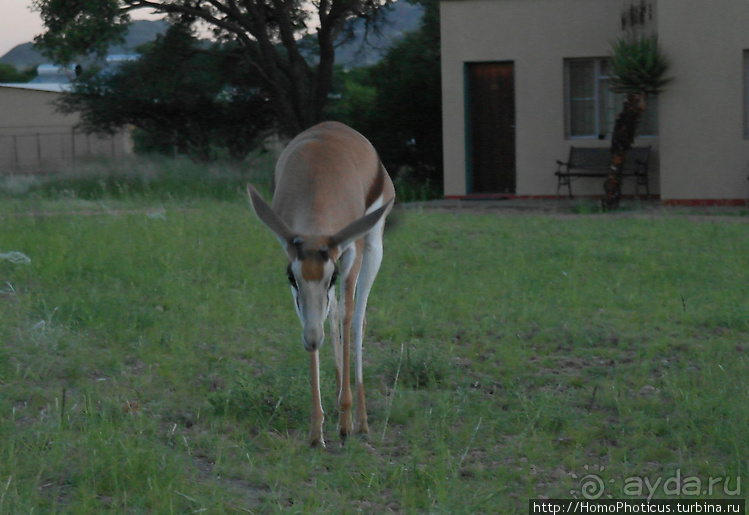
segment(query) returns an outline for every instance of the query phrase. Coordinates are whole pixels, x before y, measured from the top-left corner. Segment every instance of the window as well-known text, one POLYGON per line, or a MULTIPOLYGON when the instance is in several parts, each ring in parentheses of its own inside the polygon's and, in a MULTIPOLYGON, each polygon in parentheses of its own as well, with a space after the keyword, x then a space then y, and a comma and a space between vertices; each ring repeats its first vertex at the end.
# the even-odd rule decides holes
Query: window
MULTIPOLYGON (((566 111, 566 132, 568 138, 596 138, 603 139, 610 138, 617 116, 623 107, 624 95, 613 93, 610 89, 609 62, 607 58, 596 58, 592 59, 570 59, 565 61, 566 111)), ((646 101, 646 107, 638 132, 638 136, 657 136, 657 97, 649 97, 646 101)))

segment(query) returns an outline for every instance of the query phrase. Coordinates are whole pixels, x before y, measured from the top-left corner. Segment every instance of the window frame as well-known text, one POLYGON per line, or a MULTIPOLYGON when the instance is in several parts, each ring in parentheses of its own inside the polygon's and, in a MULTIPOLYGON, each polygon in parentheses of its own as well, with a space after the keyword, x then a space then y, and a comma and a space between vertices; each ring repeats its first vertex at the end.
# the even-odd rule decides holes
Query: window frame
MULTIPOLYGON (((590 57, 586 58, 564 58, 565 138, 569 140, 588 140, 593 139, 610 140, 616 118, 621 111, 624 100, 623 95, 611 92, 608 87, 611 77, 608 73, 607 66, 610 61, 610 57, 590 57), (579 134, 573 134, 573 101, 578 100, 587 100, 583 98, 575 99, 572 95, 572 89, 571 64, 588 62, 593 64, 593 97, 586 98, 594 103, 593 121, 595 125, 592 132, 577 131, 579 134), (611 109, 611 105, 616 106, 611 109)), ((658 138, 658 114, 657 97, 653 97, 646 100, 646 109, 643 122, 648 123, 648 132, 638 132, 638 138, 658 138)), ((749 139, 749 109, 747 108, 747 136, 749 139)), ((747 79, 749 82, 749 65, 747 79)), ((749 95, 746 100, 749 106, 749 95)), ((745 55, 749 56, 749 50, 745 55)))

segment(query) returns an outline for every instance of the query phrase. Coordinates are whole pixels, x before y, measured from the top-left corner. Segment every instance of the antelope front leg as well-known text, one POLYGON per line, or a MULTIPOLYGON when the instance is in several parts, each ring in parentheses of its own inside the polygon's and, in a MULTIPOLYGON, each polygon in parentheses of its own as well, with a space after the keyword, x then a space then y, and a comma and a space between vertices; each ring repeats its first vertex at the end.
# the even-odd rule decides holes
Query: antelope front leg
POLYGON ((325 448, 325 444, 323 436, 323 428, 324 414, 321 401, 319 375, 319 351, 312 351, 310 355, 311 388, 312 394, 311 426, 309 436, 309 446, 325 448))
MULTIPOLYGON (((333 349, 335 362, 336 402, 338 402, 338 395, 341 391, 342 379, 342 344, 340 336, 340 317, 339 306, 336 295, 335 288, 331 288, 329 294, 330 309, 329 314, 330 338, 333 349)), ((341 408, 337 404, 337 409, 341 408)))
POLYGON ((343 330, 343 352, 341 380, 341 387, 338 398, 339 414, 339 428, 341 439, 344 440, 352 431, 353 427, 351 411, 351 407, 353 403, 353 399, 350 382, 350 333, 352 318, 352 314, 348 312, 344 315, 343 330))

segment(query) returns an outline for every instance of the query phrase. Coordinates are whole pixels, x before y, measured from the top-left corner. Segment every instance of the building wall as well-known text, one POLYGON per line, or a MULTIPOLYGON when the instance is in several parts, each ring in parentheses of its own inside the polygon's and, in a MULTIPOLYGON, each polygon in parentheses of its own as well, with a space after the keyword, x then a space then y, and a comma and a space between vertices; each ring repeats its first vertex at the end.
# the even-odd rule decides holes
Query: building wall
POLYGON ((62 93, 9 86, 0 86, 0 175, 16 173, 40 173, 59 170, 61 165, 73 164, 78 160, 95 156, 118 157, 131 152, 129 133, 125 132, 112 136, 104 135, 100 136, 84 134, 74 130, 79 120, 78 115, 66 115, 56 112, 53 103, 62 93))
MULTIPOLYGON (((618 0, 442 0, 443 113, 445 156, 445 196, 458 196, 466 194, 466 165, 464 63, 474 61, 511 61, 515 62, 516 99, 517 195, 552 195, 556 194, 555 160, 567 158, 570 145, 606 147, 611 142, 592 139, 570 139, 565 136, 565 106, 564 59, 608 56, 611 40, 621 35, 620 16, 623 5, 631 3, 618 0)), ((657 8, 657 28, 664 52, 671 58, 674 81, 659 99, 659 138, 639 138, 635 145, 652 145, 655 151, 651 167, 651 193, 660 193, 663 199, 740 199, 749 197, 749 142, 745 136, 745 78, 744 50, 749 50, 749 3, 744 0, 655 0, 657 8)), ((602 181, 581 180, 574 183, 575 195, 602 194, 602 181)), ((632 187, 625 184, 625 193, 632 187)))
POLYGON ((683 199, 749 199, 749 142, 745 136, 746 87, 744 53, 749 47, 749 3, 744 0, 659 0, 659 35, 664 52, 671 58, 674 81, 660 98, 661 160, 662 174, 661 179, 662 197, 665 201, 683 199))
POLYGON ((59 98, 61 93, 4 86, 0 86, 0 111, 2 115, 0 119, 0 135, 29 134, 40 132, 48 132, 69 131, 78 121, 78 117, 57 113, 52 103, 59 98))
MULTIPOLYGON (((571 141, 565 138, 564 101, 564 58, 603 57, 607 55, 612 34, 619 34, 619 1, 583 0, 466 0, 462 1, 443 1, 441 5, 442 29, 443 108, 445 157, 445 196, 464 195, 466 191, 465 177, 466 161, 463 67, 465 62, 488 61, 515 61, 516 103, 517 195, 552 195, 556 193, 556 179, 553 175, 557 159, 566 159, 571 141)), ((604 142, 588 139, 574 140, 576 146, 604 146, 604 142)), ((575 192, 583 193, 586 187, 600 190, 600 186, 579 181, 575 186, 575 192)))

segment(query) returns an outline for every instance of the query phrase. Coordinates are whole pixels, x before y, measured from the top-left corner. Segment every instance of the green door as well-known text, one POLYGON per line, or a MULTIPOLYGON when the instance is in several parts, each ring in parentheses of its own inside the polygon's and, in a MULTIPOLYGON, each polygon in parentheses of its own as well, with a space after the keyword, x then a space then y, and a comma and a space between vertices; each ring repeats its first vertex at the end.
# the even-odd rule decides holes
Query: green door
POLYGON ((514 194, 516 186, 515 92, 514 87, 514 62, 509 62, 466 63, 467 119, 467 144, 468 172, 467 185, 469 194, 514 194))

